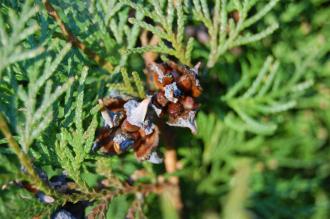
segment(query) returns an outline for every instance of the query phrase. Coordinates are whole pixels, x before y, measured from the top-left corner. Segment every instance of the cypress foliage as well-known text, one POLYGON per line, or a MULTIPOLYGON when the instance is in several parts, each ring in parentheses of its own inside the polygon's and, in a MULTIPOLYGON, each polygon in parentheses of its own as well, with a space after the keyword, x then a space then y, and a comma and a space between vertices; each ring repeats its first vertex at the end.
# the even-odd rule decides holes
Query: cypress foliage
POLYGON ((302 218, 325 219, 330 217, 330 165, 329 131, 330 127, 330 6, 327 0, 282 1, 276 0, 259 1, 253 0, 145 0, 141 1, 111 0, 72 1, 68 0, 5 0, 0 3, 0 218, 48 218, 63 214, 89 218, 174 218, 302 218), (153 63, 177 63, 191 70, 200 62, 198 78, 203 90, 194 109, 200 104, 196 119, 198 130, 194 136, 188 130, 169 126, 152 117, 159 128, 161 136, 158 149, 164 160, 163 165, 136 161, 133 152, 110 156, 92 151, 98 128, 104 126, 97 100, 115 94, 141 101, 155 93, 148 66, 153 63))

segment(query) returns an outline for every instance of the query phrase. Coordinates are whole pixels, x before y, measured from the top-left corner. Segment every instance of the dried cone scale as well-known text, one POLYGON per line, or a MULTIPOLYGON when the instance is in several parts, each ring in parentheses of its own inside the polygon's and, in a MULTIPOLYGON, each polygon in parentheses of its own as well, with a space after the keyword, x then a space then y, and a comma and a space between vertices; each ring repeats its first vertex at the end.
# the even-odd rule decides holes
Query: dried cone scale
POLYGON ((190 129, 194 134, 197 131, 195 117, 199 105, 195 99, 201 95, 202 91, 198 78, 198 69, 200 65, 199 63, 193 68, 178 64, 170 60, 169 62, 160 64, 156 63, 151 63, 148 67, 147 73, 152 74, 155 81, 154 82, 159 90, 153 97, 152 102, 152 106, 155 110, 158 116, 168 115, 168 120, 167 124, 171 126, 185 127, 190 129), (175 79, 170 83, 162 83, 165 76, 175 79))
POLYGON ((105 122, 105 126, 99 129, 96 134, 96 139, 93 148, 94 151, 100 148, 103 153, 112 155, 116 154, 120 154, 133 148, 136 157, 138 161, 148 160, 153 163, 163 162, 153 150, 158 146, 159 134, 157 126, 153 124, 149 118, 148 111, 150 101, 150 97, 138 103, 135 99, 125 100, 119 97, 114 97, 112 98, 99 99, 99 103, 101 107, 101 114, 105 122), (150 159, 151 155, 153 159, 150 159))
POLYGON ((112 97, 100 99, 99 102, 101 114, 104 120, 105 126, 99 129, 96 134, 96 139, 93 148, 94 151, 100 148, 101 152, 112 155, 122 153, 132 149, 138 161, 142 161, 147 160, 153 163, 158 163, 162 162, 155 150, 158 145, 159 139, 159 129, 152 121, 152 110, 159 117, 168 119, 167 124, 171 126, 185 127, 190 129, 193 133, 197 133, 195 118, 199 105, 195 99, 200 96, 202 91, 198 78, 197 79, 199 64, 192 68, 170 61, 162 64, 152 63, 146 68, 147 77, 151 79, 156 90, 153 95, 146 98, 139 102, 134 99, 125 99, 121 97, 112 97))

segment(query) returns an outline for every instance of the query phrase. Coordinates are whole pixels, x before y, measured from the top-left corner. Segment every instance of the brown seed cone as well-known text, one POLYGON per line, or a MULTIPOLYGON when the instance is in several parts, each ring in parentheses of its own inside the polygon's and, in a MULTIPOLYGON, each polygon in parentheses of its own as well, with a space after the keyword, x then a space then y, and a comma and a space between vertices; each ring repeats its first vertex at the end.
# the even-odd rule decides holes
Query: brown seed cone
POLYGON ((177 72, 182 75, 186 74, 190 74, 192 73, 187 66, 186 66, 179 64, 176 63, 172 61, 168 61, 167 64, 169 66, 177 72))
POLYGON ((150 72, 152 76, 152 80, 154 84, 157 89, 161 89, 165 86, 173 82, 173 77, 171 73, 167 71, 164 65, 155 63, 150 63, 152 64, 148 65, 148 72, 150 72))
MULTIPOLYGON (((124 116, 118 125, 110 129, 109 126, 102 128, 98 130, 96 139, 94 144, 93 149, 101 148, 101 152, 108 154, 120 154, 132 148, 135 150, 137 159, 141 161, 149 158, 151 152, 158 144, 158 136, 159 132, 157 127, 153 124, 152 127, 139 127, 130 123, 127 117, 129 113, 127 111, 126 106, 124 109, 124 104, 122 104, 116 99, 109 98, 108 101, 110 107, 109 111, 113 112, 111 107, 115 105, 117 111, 124 111, 124 116), (151 134, 149 134, 149 129, 153 128, 151 134), (145 134, 147 130, 148 134, 145 134)), ((151 100, 145 99, 139 103, 139 104, 136 108, 129 111, 131 114, 130 116, 134 118, 140 116, 142 112, 141 113, 139 109, 143 106, 145 106, 140 104, 148 104, 151 100), (135 114, 137 115, 132 115, 132 113, 135 114)), ((104 101, 100 99, 100 104, 104 105, 104 101)))
POLYGON ((114 149, 113 141, 112 140, 115 134, 115 131, 110 129, 106 127, 102 127, 97 130, 96 136, 97 136, 94 144, 93 149, 94 150, 98 148, 101 148, 101 151, 104 153, 111 154, 115 154, 116 152, 114 149))
POLYGON ((139 130, 139 127, 131 124, 126 120, 128 119, 126 119, 122 122, 121 126, 121 130, 125 131, 126 132, 135 132, 139 130))
POLYGON ((104 98, 99 100, 99 103, 101 107, 101 111, 102 109, 102 107, 104 107, 113 112, 124 111, 123 109, 123 105, 127 102, 123 99, 119 98, 115 97, 116 98, 104 98))
POLYGON ((168 112, 170 116, 175 117, 179 116, 183 111, 184 110, 183 105, 179 102, 175 103, 171 102, 171 104, 170 102, 167 108, 167 112, 168 112))
POLYGON ((193 98, 189 96, 186 96, 180 99, 180 103, 182 104, 184 109, 187 110, 196 110, 199 106, 200 105, 196 103, 194 99, 195 98, 193 98))
POLYGON ((138 130, 138 131, 130 133, 130 134, 133 140, 134 139, 136 142, 137 140, 137 144, 141 139, 142 138, 140 132, 141 129, 138 130))
POLYGON ((192 87, 192 80, 190 75, 183 75, 178 79, 177 83, 178 87, 182 90, 187 93, 191 91, 192 87))
POLYGON ((173 76, 171 75, 173 74, 167 73, 166 73, 163 79, 162 87, 163 86, 164 87, 169 84, 171 84, 174 80, 173 76))
POLYGON ((157 92, 157 93, 155 97, 155 100, 157 104, 158 105, 162 107, 165 107, 168 103, 169 102, 165 96, 165 95, 164 91, 161 91, 157 92))
POLYGON ((181 75, 178 79, 174 76, 176 82, 180 89, 187 93, 192 93, 190 94, 194 97, 197 97, 201 95, 202 91, 202 89, 198 82, 194 71, 191 70, 187 67, 183 65, 178 64, 172 61, 168 61, 167 64, 169 66, 176 71, 173 72, 176 72, 181 75))
POLYGON ((154 85, 158 90, 151 98, 149 97, 138 103, 136 100, 126 100, 122 98, 107 98, 100 100, 102 116, 106 122, 107 126, 112 128, 104 128, 99 132, 95 142, 96 147, 101 147, 104 152, 112 154, 119 154, 128 150, 132 147, 136 157, 139 161, 148 160, 152 162, 158 163, 160 159, 153 151, 158 145, 159 137, 159 132, 158 127, 151 123, 151 118, 147 117, 147 113, 150 108, 153 108, 159 117, 167 113, 168 119, 167 124, 172 126, 185 127, 190 129, 194 134, 196 131, 195 115, 199 106, 196 102, 195 98, 201 95, 202 89, 197 78, 199 64, 192 68, 169 61, 170 62, 159 64, 152 62, 147 68, 146 73, 148 78, 151 79, 154 85), (103 116, 107 110, 112 111, 103 116))
POLYGON ((191 92, 192 90, 192 96, 195 97, 199 97, 200 96, 202 92, 202 88, 199 86, 193 85, 192 88, 191 92))
POLYGON ((135 146, 134 149, 136 157, 139 161, 144 161, 142 160, 148 159, 148 157, 153 150, 158 146, 159 140, 159 130, 156 126, 152 134, 145 136, 145 138, 141 138, 141 144, 135 146))

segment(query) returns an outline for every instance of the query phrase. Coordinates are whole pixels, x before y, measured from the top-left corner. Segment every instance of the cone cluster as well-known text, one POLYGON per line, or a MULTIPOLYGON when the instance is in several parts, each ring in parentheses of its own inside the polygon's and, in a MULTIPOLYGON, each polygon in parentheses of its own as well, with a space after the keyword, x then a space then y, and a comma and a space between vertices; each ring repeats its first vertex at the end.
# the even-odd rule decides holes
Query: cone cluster
POLYGON ((196 98, 200 96, 202 91, 199 81, 197 78, 199 65, 198 63, 194 68, 189 68, 185 66, 176 64, 175 62, 169 61, 170 62, 159 64, 153 63, 148 66, 148 71, 152 77, 152 80, 157 90, 157 91, 152 98, 152 106, 159 117, 167 118, 167 124, 171 126, 186 127, 190 129, 194 135, 197 131, 195 121, 195 116, 199 105, 196 101, 196 98))
POLYGON ((159 163, 162 161, 153 150, 158 146, 159 136, 159 131, 157 126, 152 122, 150 113, 148 111, 151 99, 151 96, 139 102, 134 99, 127 100, 118 96, 116 97, 105 98, 98 101, 101 106, 101 114, 105 122, 105 126, 98 130, 96 140, 93 147, 93 151, 101 147, 102 152, 108 154, 120 154, 132 148, 134 150, 136 157, 139 161, 148 160, 154 163, 159 163))
POLYGON ((196 127, 195 116, 199 106, 196 101, 196 98, 201 95, 202 89, 197 78, 199 64, 192 68, 174 63, 170 61, 165 63, 152 63, 147 67, 146 72, 149 81, 153 84, 155 91, 140 102, 138 100, 121 96, 113 96, 105 98, 99 100, 100 110, 105 123, 105 126, 97 131, 96 138, 93 148, 94 151, 100 148, 103 153, 110 154, 120 154, 133 148, 137 160, 142 161, 147 160, 153 163, 160 163, 162 160, 155 151, 159 141, 159 130, 156 124, 154 124, 155 116, 166 120, 168 125, 188 128, 195 134, 197 130, 196 127))

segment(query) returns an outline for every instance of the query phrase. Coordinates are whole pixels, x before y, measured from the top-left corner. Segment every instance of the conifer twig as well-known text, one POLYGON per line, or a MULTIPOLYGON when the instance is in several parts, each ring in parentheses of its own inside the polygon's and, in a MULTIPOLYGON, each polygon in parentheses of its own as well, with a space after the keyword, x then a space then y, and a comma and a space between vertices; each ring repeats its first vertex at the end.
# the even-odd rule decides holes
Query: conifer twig
POLYGON ((121 188, 119 188, 115 190, 105 188, 99 191, 93 191, 85 193, 74 193, 70 195, 63 195, 64 200, 67 202, 75 202, 83 200, 98 200, 109 201, 113 199, 115 197, 119 195, 129 194, 140 193, 144 195, 151 194, 149 193, 161 194, 163 193, 165 189, 171 190, 174 186, 172 183, 166 182, 161 182, 163 183, 144 184, 133 186, 126 184, 121 188))
POLYGON ((3 115, 0 112, 0 129, 4 136, 6 138, 11 149, 16 155, 18 158, 21 164, 26 170, 30 178, 31 183, 39 189, 47 194, 51 195, 55 195, 56 192, 47 186, 42 180, 34 168, 32 163, 27 154, 23 152, 14 138, 11 133, 3 115))
POLYGON ((55 9, 48 0, 43 0, 43 2, 48 13, 58 24, 62 32, 64 38, 74 46, 79 49, 84 53, 92 60, 110 73, 113 71, 113 65, 107 61, 90 49, 82 42, 76 37, 72 34, 72 33, 66 26, 60 17, 55 9))

